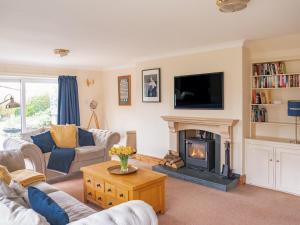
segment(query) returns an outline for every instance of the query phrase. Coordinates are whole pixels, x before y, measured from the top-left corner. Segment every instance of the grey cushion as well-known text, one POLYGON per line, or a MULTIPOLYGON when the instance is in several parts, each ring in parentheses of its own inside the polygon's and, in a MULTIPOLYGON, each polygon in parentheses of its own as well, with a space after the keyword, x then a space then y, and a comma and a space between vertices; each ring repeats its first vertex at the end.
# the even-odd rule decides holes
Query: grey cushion
POLYGON ((0 164, 6 166, 9 172, 12 172, 18 170, 25 169, 25 164, 23 155, 21 151, 17 150, 10 150, 6 151, 0 151, 0 164))
POLYGON ((76 154, 74 161, 76 162, 81 161, 94 160, 92 159, 103 157, 104 155, 105 148, 98 146, 83 146, 81 147, 77 147, 75 148, 76 154))
POLYGON ((23 207, 27 208, 29 207, 27 203, 24 198, 23 194, 18 187, 11 186, 7 185, 4 181, 0 180, 0 201, 5 200, 3 199, 8 199, 17 203, 20 205, 25 206, 23 207), (15 189, 16 187, 16 191, 15 189))
POLYGON ((70 222, 76 221, 80 219, 84 218, 96 212, 96 211, 92 209, 80 202, 78 200, 66 193, 61 191, 58 191, 48 194, 49 198, 50 197, 61 207, 65 210, 69 217, 70 222))

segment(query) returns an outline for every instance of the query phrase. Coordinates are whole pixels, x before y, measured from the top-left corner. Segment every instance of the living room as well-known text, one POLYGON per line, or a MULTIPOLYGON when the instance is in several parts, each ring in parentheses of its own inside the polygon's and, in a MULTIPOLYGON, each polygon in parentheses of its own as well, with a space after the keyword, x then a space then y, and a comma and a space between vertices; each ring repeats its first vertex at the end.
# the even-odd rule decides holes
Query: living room
MULTIPOLYGON (((37 178, 48 187, 46 193, 63 209, 56 192, 62 192, 71 197, 62 198, 76 201, 89 209, 81 217, 77 209, 68 214, 70 224, 110 224, 107 215, 117 224, 247 224, 299 224, 300 177, 298 173, 300 163, 299 128, 297 124, 300 76, 300 33, 298 9, 300 5, 295 1, 213 0, 183 2, 179 1, 155 2, 138 1, 111 3, 107 1, 75 2, 63 2, 53 1, 44 4, 31 0, 26 3, 3 1, 1 26, 3 30, 0 48, 0 92, 1 104, 0 139, 1 143, 0 164, 7 162, 6 156, 12 154, 25 159, 16 168, 34 170, 37 178), (75 154, 66 171, 56 172, 62 167, 50 168, 49 164, 59 164, 53 153, 62 151, 52 148, 45 154, 44 150, 33 153, 34 136, 49 132, 57 147, 70 137, 63 135, 69 132, 57 125, 77 124, 75 134, 78 143, 73 145, 75 154), (110 161, 112 154, 120 155, 119 151, 130 152, 129 163, 132 174, 116 175, 108 173, 106 166, 114 168, 116 162, 122 170, 122 162, 110 161), (205 146, 204 156, 206 164, 189 166, 189 144, 195 137, 197 141, 192 146, 205 146), (68 93, 62 94, 63 79, 76 79, 76 85, 64 87, 77 89, 76 108, 68 97, 68 93), (202 95, 214 88, 216 103, 201 102, 201 98, 192 98, 194 84, 200 87, 195 93, 202 95), (86 138, 92 136, 92 148, 79 144, 81 133, 86 138), (80 114, 80 123, 65 116, 68 111, 80 114), (40 98, 45 96, 49 102, 42 110, 40 98), (190 83, 184 91, 179 90, 188 78, 190 83), (195 102, 180 102, 185 96, 195 102), (207 150, 209 141, 213 143, 212 150, 207 150), (138 218, 134 221, 131 209, 138 218), (31 133, 38 129, 44 129, 38 133, 31 133), (202 201, 205 205, 195 209, 202 201), (143 200, 138 202, 127 200, 143 200)), ((0 193, 1 213, 5 211, 4 194, 0 193)), ((1 224, 25 224, 11 218, 1 224)), ((69 224, 51 222, 47 219, 42 224, 69 224)), ((37 224, 27 218, 26 224, 37 224)), ((26 194, 30 185, 24 187, 26 194)))

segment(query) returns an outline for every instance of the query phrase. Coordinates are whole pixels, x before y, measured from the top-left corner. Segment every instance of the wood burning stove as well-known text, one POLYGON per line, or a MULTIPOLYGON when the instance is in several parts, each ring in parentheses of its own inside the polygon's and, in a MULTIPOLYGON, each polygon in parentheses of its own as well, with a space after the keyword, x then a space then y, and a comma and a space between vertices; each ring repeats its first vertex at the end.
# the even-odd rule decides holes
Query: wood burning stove
POLYGON ((210 171, 214 169, 215 167, 215 141, 212 139, 204 139, 197 137, 193 137, 191 138, 185 139, 185 157, 183 157, 186 167, 193 168, 202 169, 210 171))

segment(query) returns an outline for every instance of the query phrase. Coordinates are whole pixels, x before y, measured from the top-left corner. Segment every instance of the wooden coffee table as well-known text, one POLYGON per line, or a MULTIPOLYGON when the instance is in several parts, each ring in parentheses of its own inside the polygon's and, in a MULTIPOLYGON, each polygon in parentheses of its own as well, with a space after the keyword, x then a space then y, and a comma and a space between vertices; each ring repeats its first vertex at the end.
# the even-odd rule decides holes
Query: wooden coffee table
POLYGON ((84 179, 84 202, 91 202, 100 206, 103 208, 107 208, 131 200, 142 200, 150 204, 157 213, 165 213, 165 183, 166 175, 146 169, 141 168, 140 167, 136 173, 125 175, 116 175, 110 174, 107 170, 108 167, 119 164, 118 160, 105 162, 81 168, 84 179))

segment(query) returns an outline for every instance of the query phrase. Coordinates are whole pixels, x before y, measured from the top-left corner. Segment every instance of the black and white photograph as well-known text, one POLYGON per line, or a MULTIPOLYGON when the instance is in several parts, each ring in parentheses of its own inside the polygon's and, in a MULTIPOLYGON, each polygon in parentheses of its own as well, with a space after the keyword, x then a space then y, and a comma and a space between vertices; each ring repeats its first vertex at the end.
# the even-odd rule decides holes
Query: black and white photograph
POLYGON ((154 69, 142 70, 142 76, 143 94, 143 102, 160 102, 160 68, 156 68, 158 69, 154 69))

